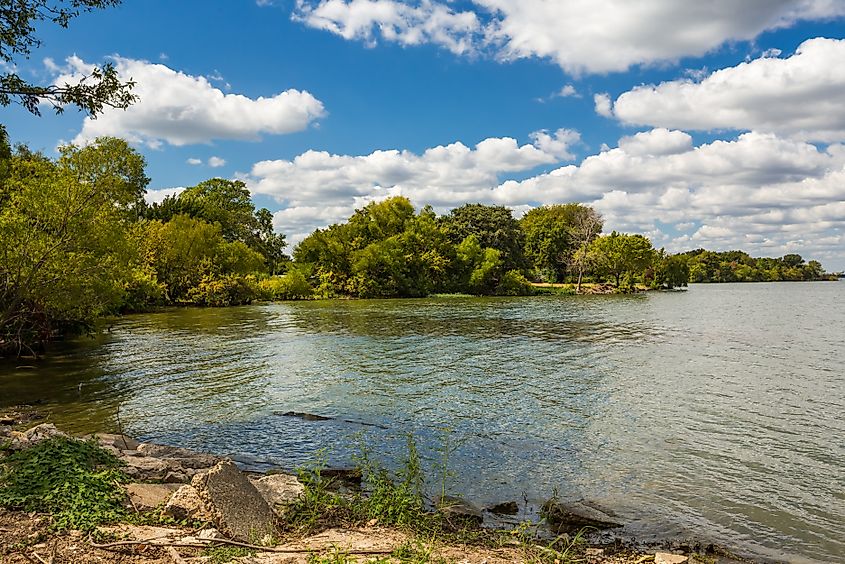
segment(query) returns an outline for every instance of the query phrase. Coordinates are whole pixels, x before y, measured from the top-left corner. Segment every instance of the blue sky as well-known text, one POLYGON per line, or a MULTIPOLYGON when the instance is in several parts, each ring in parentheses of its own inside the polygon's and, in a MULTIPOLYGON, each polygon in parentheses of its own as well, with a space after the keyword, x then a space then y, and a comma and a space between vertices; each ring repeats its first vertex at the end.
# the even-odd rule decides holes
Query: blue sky
POLYGON ((3 119, 13 139, 51 154, 62 141, 83 143, 101 134, 125 136, 147 158, 151 199, 214 176, 244 179, 258 202, 275 212, 275 225, 295 242, 312 230, 340 220, 368 201, 399 193, 443 211, 469 201, 509 205, 518 214, 537 204, 576 201, 592 204, 607 218, 607 228, 647 233, 656 245, 675 250, 704 247, 720 250, 739 248, 770 257, 794 251, 821 260, 829 269, 845 269, 845 22, 845 0, 717 0, 708 3, 653 0, 646 2, 559 0, 278 0, 209 2, 144 0, 81 16, 66 31, 45 25, 38 30, 45 44, 18 65, 18 73, 41 82, 70 80, 89 65, 113 59, 124 76, 136 80, 140 102, 127 112, 107 112, 93 123, 71 108, 63 115, 34 117, 17 107, 3 108, 3 119))

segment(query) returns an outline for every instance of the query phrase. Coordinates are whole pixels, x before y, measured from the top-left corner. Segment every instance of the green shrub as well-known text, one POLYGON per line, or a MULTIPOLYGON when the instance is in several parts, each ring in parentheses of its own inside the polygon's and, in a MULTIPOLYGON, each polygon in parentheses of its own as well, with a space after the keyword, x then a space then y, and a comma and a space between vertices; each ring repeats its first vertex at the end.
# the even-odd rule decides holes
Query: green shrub
POLYGON ((103 523, 113 522, 127 516, 122 503, 126 495, 120 484, 128 482, 127 476, 119 469, 120 461, 110 453, 99 447, 95 441, 81 441, 64 437, 54 437, 28 449, 14 453, 4 459, 0 473, 0 506, 18 510, 44 512, 52 515, 52 526, 59 530, 68 529, 91 530, 103 523))
POLYGON ((196 305, 218 307, 249 304, 259 296, 259 286, 255 276, 231 274, 221 276, 207 275, 202 278, 199 284, 188 291, 188 302, 196 305))
POLYGON ((515 270, 510 270, 504 274, 496 289, 496 294, 504 296, 523 296, 532 295, 534 291, 533 287, 523 274, 515 270))
POLYGON ((294 300, 307 299, 313 297, 314 291, 303 274, 300 270, 292 269, 284 275, 264 279, 259 282, 259 287, 261 294, 264 299, 275 300, 294 300))

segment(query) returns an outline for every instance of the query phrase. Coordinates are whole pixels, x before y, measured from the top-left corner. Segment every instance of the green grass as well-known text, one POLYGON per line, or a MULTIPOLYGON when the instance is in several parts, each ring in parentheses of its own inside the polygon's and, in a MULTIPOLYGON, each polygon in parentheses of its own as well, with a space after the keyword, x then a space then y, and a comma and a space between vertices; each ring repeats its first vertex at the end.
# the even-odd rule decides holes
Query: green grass
POLYGON ((127 513, 122 503, 126 494, 120 484, 128 483, 128 478, 120 469, 120 461, 93 441, 81 441, 64 437, 54 437, 25 450, 14 453, 5 458, 0 466, 0 506, 10 509, 48 513, 52 516, 52 527, 57 530, 75 529, 89 531, 101 524, 118 521, 127 518, 127 513))
POLYGON ((234 560, 237 558, 245 557, 254 555, 256 551, 246 548, 234 546, 220 546, 218 547, 210 547, 203 550, 203 555, 209 558, 208 562, 211 564, 225 564, 234 560))

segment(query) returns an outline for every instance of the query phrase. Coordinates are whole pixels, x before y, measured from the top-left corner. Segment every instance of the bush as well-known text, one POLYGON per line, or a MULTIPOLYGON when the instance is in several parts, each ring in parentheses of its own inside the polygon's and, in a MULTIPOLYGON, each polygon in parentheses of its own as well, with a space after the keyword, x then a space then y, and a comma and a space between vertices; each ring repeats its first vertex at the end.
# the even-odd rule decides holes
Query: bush
POLYGON ((190 289, 187 297, 189 302, 196 305, 217 307, 250 304, 259 294, 259 287, 256 278, 250 274, 245 276, 232 274, 220 276, 208 275, 203 277, 198 285, 190 289))
POLYGON ((496 290, 496 295, 509 296, 525 296, 534 294, 534 288, 526 278, 518 271, 514 270, 510 270, 504 274, 496 290))
POLYGON ((292 268, 289 272, 284 275, 268 278, 260 281, 259 284, 260 293, 264 299, 275 300, 292 300, 309 299, 313 296, 314 291, 303 274, 303 273, 292 268))

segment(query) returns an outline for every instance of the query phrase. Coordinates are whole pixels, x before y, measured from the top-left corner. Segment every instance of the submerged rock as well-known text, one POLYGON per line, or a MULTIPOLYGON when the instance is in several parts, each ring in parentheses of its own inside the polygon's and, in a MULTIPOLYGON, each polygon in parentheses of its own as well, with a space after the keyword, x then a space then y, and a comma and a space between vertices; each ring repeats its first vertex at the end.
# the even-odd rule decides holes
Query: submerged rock
POLYGON ((519 510, 517 502, 513 501, 507 501, 509 502, 504 502, 493 505, 487 508, 489 512, 499 515, 516 515, 519 510))
POLYGON ((601 529, 617 528, 624 525, 614 520, 612 516, 599 509, 590 506, 583 502, 563 502, 552 498, 542 506, 542 513, 551 528, 559 533, 575 533, 586 527, 601 529))
POLYGON ((309 413, 301 412, 289 411, 282 413, 277 412, 276 415, 287 417, 293 417, 302 419, 306 421, 328 421, 334 419, 331 417, 322 416, 309 413))
POLYGON ((212 522, 222 533, 240 541, 256 543, 264 543, 276 533, 274 512, 245 474, 241 472, 233 462, 225 460, 206 472, 195 475, 191 484, 196 490, 199 497, 212 514, 212 522))
POLYGON ((482 510, 469 502, 460 498, 452 496, 443 496, 436 498, 435 503, 437 508, 451 523, 458 524, 466 524, 481 525, 483 522, 483 514, 482 510))

